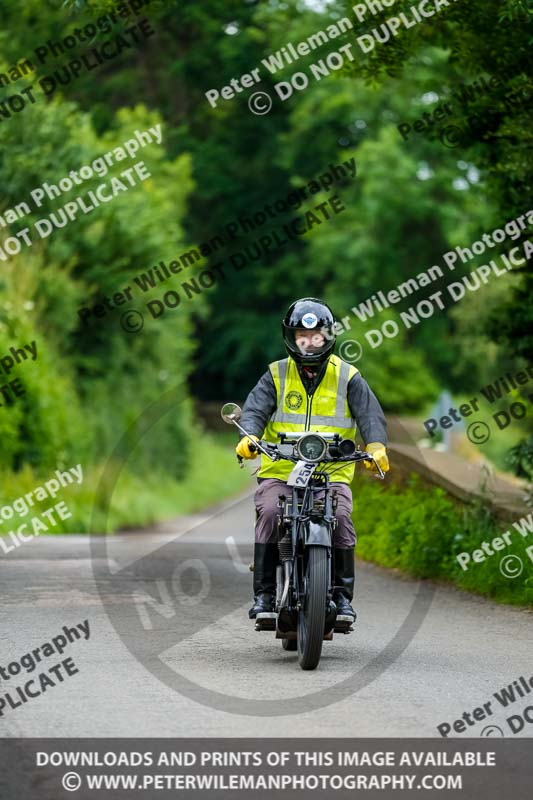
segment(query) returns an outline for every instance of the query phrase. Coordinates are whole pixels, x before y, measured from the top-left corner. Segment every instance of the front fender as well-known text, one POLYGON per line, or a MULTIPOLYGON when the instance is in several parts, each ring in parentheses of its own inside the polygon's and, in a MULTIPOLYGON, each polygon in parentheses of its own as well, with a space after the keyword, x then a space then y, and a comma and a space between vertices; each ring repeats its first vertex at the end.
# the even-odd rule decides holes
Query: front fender
POLYGON ((324 521, 319 522, 310 520, 308 520, 303 523, 303 538, 305 546, 314 545, 327 547, 331 547, 331 535, 329 527, 324 521))

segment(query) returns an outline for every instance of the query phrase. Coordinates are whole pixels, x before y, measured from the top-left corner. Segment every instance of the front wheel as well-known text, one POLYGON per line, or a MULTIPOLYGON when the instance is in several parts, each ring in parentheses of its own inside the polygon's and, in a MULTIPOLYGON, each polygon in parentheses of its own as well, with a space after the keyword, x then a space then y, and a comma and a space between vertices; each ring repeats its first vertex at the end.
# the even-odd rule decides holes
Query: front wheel
POLYGON ((314 670, 318 665, 321 655, 325 626, 326 604, 329 575, 329 562, 327 548, 320 546, 310 546, 307 551, 307 567, 305 579, 306 590, 298 616, 298 627, 297 638, 298 658, 301 668, 305 670, 314 670))

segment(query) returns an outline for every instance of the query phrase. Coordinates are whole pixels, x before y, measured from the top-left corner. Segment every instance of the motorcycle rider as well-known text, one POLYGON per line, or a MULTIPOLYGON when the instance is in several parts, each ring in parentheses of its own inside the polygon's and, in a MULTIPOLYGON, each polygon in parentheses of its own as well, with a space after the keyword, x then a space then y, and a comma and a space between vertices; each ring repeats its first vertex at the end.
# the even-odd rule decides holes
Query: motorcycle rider
MULTIPOLYGON (((240 424, 251 436, 242 436, 236 448, 237 455, 251 460, 258 455, 253 442, 262 439, 276 444, 278 431, 307 431, 339 433, 343 439, 355 440, 356 424, 359 429, 367 451, 372 454, 383 471, 388 471, 386 420, 379 402, 356 368, 333 354, 336 336, 336 322, 330 307, 319 299, 306 297, 296 301, 289 308, 282 323, 282 332, 288 358, 272 363, 249 394, 243 408, 240 424)), ((278 561, 277 528, 278 496, 284 492, 293 464, 287 460, 271 461, 262 454, 255 500, 256 515, 254 557, 254 602, 248 616, 253 619, 260 613, 273 611, 276 566, 278 561)), ((337 614, 355 618, 356 614, 351 605, 354 591, 355 573, 354 552, 356 537, 351 517, 352 497, 349 487, 354 475, 355 464, 333 465, 332 489, 337 491, 338 503, 336 515, 338 522, 333 534, 334 580, 333 599, 337 607, 337 614)), ((365 467, 376 470, 374 463, 364 462, 365 467)))

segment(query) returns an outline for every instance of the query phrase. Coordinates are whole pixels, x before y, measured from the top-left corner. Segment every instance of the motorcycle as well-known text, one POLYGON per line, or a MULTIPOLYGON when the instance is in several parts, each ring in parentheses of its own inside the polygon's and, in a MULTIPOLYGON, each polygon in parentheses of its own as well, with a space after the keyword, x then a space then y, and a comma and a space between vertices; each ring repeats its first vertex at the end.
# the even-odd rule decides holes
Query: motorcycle
MULTIPOLYGON (((300 668, 311 671, 317 667, 321 657, 323 641, 332 641, 334 633, 348 634, 353 631, 353 617, 338 615, 333 598, 334 588, 334 568, 332 546, 332 535, 336 525, 337 493, 331 486, 330 476, 334 476, 335 469, 330 466, 350 462, 370 461, 375 464, 378 478, 384 479, 385 475, 371 454, 357 448, 353 441, 341 438, 338 433, 319 433, 308 431, 301 433, 278 433, 279 444, 262 441, 255 442, 256 449, 273 461, 283 459, 292 462, 294 466, 287 481, 287 492, 280 494, 278 502, 278 537, 279 561, 276 571, 275 612, 258 613, 254 624, 257 631, 275 631, 276 639, 281 639, 283 650, 297 651, 300 668)), ((224 421, 237 427, 243 435, 249 435, 240 424, 241 408, 233 403, 227 403, 222 408, 221 415, 224 421)), ((237 457, 242 468, 244 459, 237 457)))

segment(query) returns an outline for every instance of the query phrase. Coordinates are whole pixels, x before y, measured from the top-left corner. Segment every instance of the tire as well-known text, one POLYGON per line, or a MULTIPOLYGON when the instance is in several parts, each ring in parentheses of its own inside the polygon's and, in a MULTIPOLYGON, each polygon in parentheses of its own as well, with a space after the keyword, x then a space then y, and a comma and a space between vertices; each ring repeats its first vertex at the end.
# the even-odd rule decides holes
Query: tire
POLYGON ((295 639, 282 639, 282 646, 284 650, 293 652, 297 650, 297 640, 295 639))
POLYGON ((298 615, 298 634, 297 643, 299 664, 303 670, 314 670, 318 665, 321 655, 325 626, 326 604, 329 574, 329 563, 327 549, 321 546, 309 546, 308 551, 308 557, 306 577, 307 581, 307 591, 303 606, 298 615))

